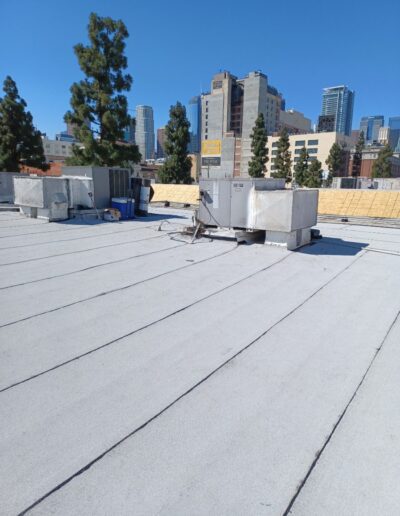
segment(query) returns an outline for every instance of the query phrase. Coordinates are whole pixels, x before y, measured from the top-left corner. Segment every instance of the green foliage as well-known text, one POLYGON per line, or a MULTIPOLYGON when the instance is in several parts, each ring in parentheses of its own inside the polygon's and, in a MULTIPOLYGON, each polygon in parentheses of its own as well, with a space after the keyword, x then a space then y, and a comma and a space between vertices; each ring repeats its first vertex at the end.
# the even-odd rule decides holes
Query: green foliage
POLYGON ((190 124, 186 117, 186 109, 179 101, 175 105, 170 107, 169 117, 170 117, 165 129, 165 149, 166 159, 164 164, 161 168, 159 175, 160 179, 163 183, 177 183, 190 184, 192 180, 190 173, 192 164, 191 159, 188 155, 187 149, 190 138, 189 128, 190 124))
POLYGON ((391 164, 389 158, 394 154, 389 144, 387 144, 379 151, 378 156, 373 165, 372 170, 372 177, 377 178, 388 178, 392 176, 391 171, 391 164))
POLYGON ((16 84, 10 76, 7 76, 3 84, 4 97, 0 99, 0 170, 5 171, 19 171, 21 165, 23 164, 46 170, 48 166, 45 161, 42 140, 40 132, 34 127, 31 113, 26 110, 27 104, 19 95, 16 84))
POLYGON ((360 176, 361 167, 362 159, 362 152, 364 148, 365 144, 365 140, 364 133, 362 130, 359 135, 359 138, 355 148, 355 151, 353 156, 352 165, 352 174, 351 172, 352 177, 356 177, 360 176))
POLYGON ((89 21, 88 29, 90 45, 77 44, 74 48, 81 69, 85 75, 84 79, 71 85, 71 104, 72 110, 67 112, 64 118, 67 123, 74 124, 74 136, 80 143, 73 146, 73 157, 68 160, 68 164, 77 165, 120 166, 127 162, 140 162, 140 155, 137 145, 122 143, 124 130, 129 126, 131 119, 128 113, 127 97, 122 92, 131 90, 132 78, 129 74, 122 73, 127 67, 127 59, 124 54, 125 46, 125 40, 129 35, 125 25, 121 20, 114 20, 108 17, 102 18, 92 12, 89 21))
POLYGON ((335 142, 332 146, 329 153, 328 157, 325 162, 328 165, 329 173, 327 181, 328 186, 332 182, 332 178, 340 175, 344 175, 344 168, 346 161, 346 152, 344 146, 339 144, 335 142))
POLYGON ((303 186, 308 172, 308 166, 309 156, 307 151, 305 147, 303 147, 299 155, 299 159, 296 163, 294 167, 294 180, 299 186, 303 186))
POLYGON ((288 183, 292 180, 292 175, 291 166, 292 168, 291 154, 289 150, 290 145, 289 140, 289 136, 287 130, 283 129, 280 134, 280 139, 279 137, 277 148, 276 147, 277 152, 274 163, 275 169, 271 176, 275 178, 285 178, 285 182, 288 183))
POLYGON ((268 160, 267 136, 265 125, 264 117, 262 113, 260 113, 255 121, 255 125, 251 134, 251 145, 252 157, 248 165, 248 172, 251 177, 256 178, 261 178, 265 176, 266 168, 266 164, 268 160))
POLYGON ((322 171, 321 162, 317 160, 313 160, 309 165, 303 185, 309 188, 320 188, 322 184, 322 171))

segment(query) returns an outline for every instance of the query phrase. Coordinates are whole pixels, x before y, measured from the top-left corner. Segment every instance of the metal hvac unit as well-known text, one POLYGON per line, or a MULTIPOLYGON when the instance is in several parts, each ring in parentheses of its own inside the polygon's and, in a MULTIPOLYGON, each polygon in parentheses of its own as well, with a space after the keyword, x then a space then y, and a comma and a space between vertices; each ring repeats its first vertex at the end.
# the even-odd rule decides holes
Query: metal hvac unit
POLYGON ((65 220, 68 219, 68 179, 57 177, 14 177, 15 203, 21 207, 21 210, 26 216, 34 218, 42 218, 49 221, 65 220))
POLYGON ((213 180, 205 179, 200 181, 200 201, 198 219, 204 226, 244 230, 248 232, 265 231, 265 243, 284 246, 288 249, 293 249, 311 242, 311 227, 317 223, 318 189, 285 189, 284 179, 227 179, 213 180))
POLYGON ((228 178, 226 179, 200 179, 199 187, 200 191, 200 202, 198 219, 206 226, 213 226, 229 228, 247 228, 248 210, 251 197, 253 191, 267 191, 280 189, 284 189, 286 180, 269 178, 263 179, 241 178, 228 178))
POLYGON ((110 194, 111 198, 119 197, 127 197, 129 193, 130 185, 130 174, 129 170, 125 169, 121 169, 111 168, 109 171, 109 176, 110 194))
POLYGON ((81 166, 66 166, 62 168, 62 176, 75 176, 93 178, 93 195, 95 204, 97 208, 106 208, 110 206, 112 197, 127 197, 129 193, 129 178, 130 174, 128 169, 103 167, 81 166))

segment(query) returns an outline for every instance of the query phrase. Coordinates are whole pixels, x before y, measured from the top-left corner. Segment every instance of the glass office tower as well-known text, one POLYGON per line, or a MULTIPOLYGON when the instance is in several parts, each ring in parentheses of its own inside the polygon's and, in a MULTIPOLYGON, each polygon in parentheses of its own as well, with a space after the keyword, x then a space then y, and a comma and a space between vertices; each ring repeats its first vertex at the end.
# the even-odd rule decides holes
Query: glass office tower
POLYGON ((323 96, 322 111, 321 115, 326 116, 331 115, 335 116, 335 120, 334 131, 350 136, 352 128, 353 109, 354 103, 354 91, 343 85, 334 87, 326 88, 324 90, 323 96))
POLYGON ((187 116, 190 123, 190 140, 188 150, 191 153, 200 153, 201 143, 201 96, 196 96, 190 99, 188 106, 187 116))
POLYGON ((391 117, 390 116, 388 125, 390 130, 390 140, 389 142, 391 146, 396 152, 400 152, 400 116, 395 116, 397 117, 391 117))
POLYGON ((362 117, 360 124, 360 131, 363 131, 366 144, 371 144, 378 141, 379 129, 384 126, 384 116, 380 115, 372 116, 362 117))

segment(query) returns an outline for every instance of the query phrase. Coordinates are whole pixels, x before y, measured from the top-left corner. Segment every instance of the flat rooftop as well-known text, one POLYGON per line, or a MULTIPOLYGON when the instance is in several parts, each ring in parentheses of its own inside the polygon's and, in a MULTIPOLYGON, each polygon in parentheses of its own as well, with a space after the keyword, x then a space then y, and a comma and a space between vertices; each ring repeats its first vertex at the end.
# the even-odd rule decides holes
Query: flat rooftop
POLYGON ((191 222, 191 211, 154 209, 149 218, 117 223, 46 223, 9 212, 0 213, 0 458, 0 514, 11 515, 19 513, 73 515, 103 514, 168 515, 393 515, 399 513, 400 400, 400 229, 328 223, 318 225, 324 238, 295 252, 259 244, 237 246, 235 242, 202 238, 191 245, 180 229, 191 222))

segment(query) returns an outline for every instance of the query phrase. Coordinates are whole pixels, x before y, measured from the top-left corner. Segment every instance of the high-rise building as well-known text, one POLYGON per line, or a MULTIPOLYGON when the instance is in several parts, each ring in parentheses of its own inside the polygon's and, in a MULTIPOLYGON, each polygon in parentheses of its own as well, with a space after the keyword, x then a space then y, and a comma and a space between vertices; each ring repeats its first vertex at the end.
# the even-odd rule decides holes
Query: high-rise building
POLYGON ((136 117, 135 140, 136 146, 137 144, 143 161, 151 159, 154 159, 155 140, 154 129, 154 120, 152 107, 143 105, 138 105, 136 108, 136 117))
POLYGON ((124 134, 123 138, 124 142, 126 142, 131 144, 135 143, 135 129, 136 123, 135 118, 131 118, 131 120, 129 126, 124 130, 124 134))
MULTIPOLYGON (((323 117, 334 117, 334 125, 333 130, 340 133, 350 136, 352 128, 352 124, 354 100, 354 91, 350 90, 346 85, 325 88, 323 94, 322 110, 321 115, 323 117)), ((318 125, 320 128, 320 123, 318 125)))
POLYGON ((361 118, 360 127, 360 132, 363 131, 366 144, 372 144, 378 142, 379 132, 380 128, 384 126, 384 116, 380 115, 373 116, 366 116, 361 118))
POLYGON ((165 145, 165 127, 162 127, 157 129, 157 157, 158 159, 166 157, 164 145, 165 145))
POLYGON ((267 133, 272 134, 278 130, 280 121, 280 111, 285 108, 285 101, 277 89, 269 85, 267 76, 259 71, 251 72, 244 79, 239 79, 225 70, 213 76, 211 83, 211 93, 201 95, 201 108, 202 166, 202 172, 210 176, 220 177, 247 176, 248 163, 251 158, 251 136, 257 117, 261 112, 264 116, 267 133))
POLYGON ((195 154, 200 153, 201 143, 201 96, 196 96, 191 98, 188 105, 187 116, 190 123, 190 143, 189 141, 188 151, 195 154))
POLYGON ((397 148, 400 149, 400 116, 395 116, 397 117, 391 117, 390 116, 388 125, 390 130, 390 134, 389 143, 392 148, 395 149, 397 148))

